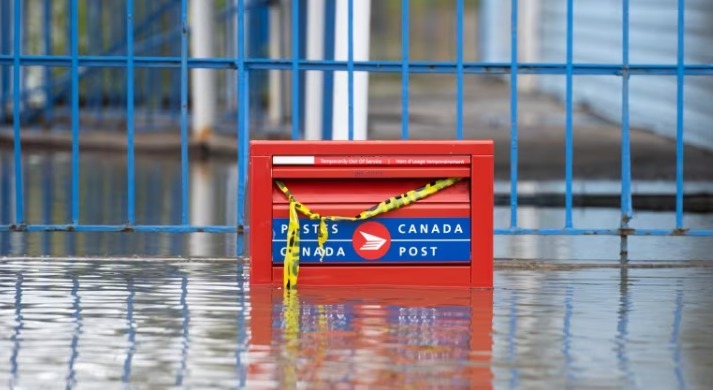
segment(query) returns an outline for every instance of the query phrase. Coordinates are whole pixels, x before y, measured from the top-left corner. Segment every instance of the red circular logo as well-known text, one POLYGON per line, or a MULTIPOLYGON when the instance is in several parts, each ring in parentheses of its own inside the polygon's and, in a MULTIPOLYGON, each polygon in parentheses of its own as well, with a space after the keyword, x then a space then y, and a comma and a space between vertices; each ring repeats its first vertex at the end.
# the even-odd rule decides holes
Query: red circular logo
POLYGON ((357 227, 352 237, 352 245, 357 254, 363 258, 369 260, 375 260, 383 257, 390 248, 391 238, 389 231, 384 225, 378 222, 365 222, 357 227))

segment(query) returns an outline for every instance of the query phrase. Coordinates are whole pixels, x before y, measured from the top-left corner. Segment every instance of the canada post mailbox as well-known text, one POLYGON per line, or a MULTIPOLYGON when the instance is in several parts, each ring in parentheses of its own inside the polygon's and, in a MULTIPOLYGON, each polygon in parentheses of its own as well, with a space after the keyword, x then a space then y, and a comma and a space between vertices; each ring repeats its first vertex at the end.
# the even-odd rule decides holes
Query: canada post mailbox
POLYGON ((299 259, 299 285, 400 285, 493 287, 493 142, 488 141, 252 141, 250 163, 250 226, 251 284, 282 284, 286 255, 293 254, 299 259))

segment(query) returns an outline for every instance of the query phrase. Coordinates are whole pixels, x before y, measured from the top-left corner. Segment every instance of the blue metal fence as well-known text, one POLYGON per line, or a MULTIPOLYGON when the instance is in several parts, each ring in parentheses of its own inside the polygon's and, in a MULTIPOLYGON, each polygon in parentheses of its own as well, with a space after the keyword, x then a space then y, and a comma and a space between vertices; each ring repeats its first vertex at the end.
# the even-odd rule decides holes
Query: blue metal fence
MULTIPOLYGON (((223 20, 232 19, 237 25, 233 55, 209 58, 190 58, 188 50, 188 0, 176 0, 141 2, 127 0, 124 15, 123 37, 107 48, 102 32, 88 29, 84 33, 91 37, 89 54, 80 53, 79 0, 70 0, 68 8, 69 49, 67 54, 53 52, 50 22, 51 2, 44 1, 44 54, 26 54, 23 50, 23 0, 0 0, 0 78, 2 83, 0 115, 6 115, 5 107, 12 106, 12 126, 14 134, 15 219, 13 224, 0 225, 0 232, 40 232, 55 231, 94 232, 239 233, 238 250, 242 255, 244 248, 241 232, 247 231, 245 201, 248 160, 248 148, 251 108, 256 104, 257 94, 251 92, 251 74, 271 70, 291 71, 291 135, 294 140, 301 138, 301 71, 319 71, 331 76, 334 71, 346 71, 348 75, 348 133, 351 140, 354 136, 354 72, 391 73, 401 75, 401 138, 409 139, 409 78, 415 74, 451 74, 456 76, 456 127, 453 140, 463 140, 464 76, 476 74, 509 75, 511 91, 510 129, 510 227, 495 230, 497 235, 607 235, 621 237, 622 259, 627 257, 627 237, 632 236, 681 236, 712 237, 713 230, 685 228, 683 203, 684 78, 713 75, 713 64, 689 64, 684 62, 684 0, 678 0, 678 47, 676 64, 632 64, 629 60, 629 0, 623 0, 622 59, 620 63, 599 64, 577 63, 573 61, 574 0, 567 0, 566 63, 523 63, 518 61, 518 0, 511 0, 511 61, 507 63, 467 62, 464 58, 464 0, 455 0, 457 49, 455 61, 412 61, 409 56, 410 46, 409 0, 401 0, 401 61, 354 61, 353 9, 359 6, 359 1, 348 0, 349 18, 346 61, 334 61, 328 52, 324 60, 306 60, 300 54, 305 41, 301 29, 302 1, 291 1, 291 58, 271 58, 262 50, 248 50, 247 46, 259 47, 260 41, 246 31, 246 16, 252 7, 270 7, 269 2, 238 0, 217 15, 223 20), (188 110, 189 98, 188 71, 196 68, 219 69, 234 72, 236 83, 232 88, 237 100, 237 166, 238 172, 237 225, 196 226, 190 224, 188 216, 189 198, 188 110), (573 222, 573 78, 581 75, 619 76, 622 84, 621 141, 621 193, 619 226, 592 229, 576 227, 573 222), (564 75, 566 82, 565 105, 566 168, 565 173, 565 217, 561 228, 547 229, 521 228, 518 219, 518 81, 520 75, 564 75), (80 78, 103 73, 102 69, 126 70, 122 97, 118 98, 115 105, 125 104, 127 155, 127 205, 124 225, 85 225, 79 213, 79 174, 80 78), (628 226, 633 216, 629 113, 629 84, 631 77, 644 77, 652 75, 675 77, 677 81, 676 192, 675 220, 669 229, 633 229, 628 226), (181 144, 181 220, 179 224, 143 225, 136 223, 135 196, 135 109, 137 96, 143 94, 134 87, 138 69, 169 69, 175 74, 178 91, 181 144), (46 118, 52 118, 53 102, 69 94, 72 143, 71 217, 66 224, 27 224, 25 213, 21 134, 23 122, 34 114, 27 104, 28 96, 36 91, 23 89, 22 69, 33 66, 45 67, 46 85, 39 89, 48 96, 44 112, 46 118), (168 15, 168 20, 177 13, 181 20, 173 20, 179 28, 158 30, 153 24, 158 17, 168 15), (68 83, 58 80, 55 73, 56 69, 69 69, 68 83), (180 53, 176 54, 169 44, 174 37, 179 40, 180 53), (7 69, 12 68, 12 92, 7 90, 10 79, 7 69), (137 11, 143 15, 141 23, 137 23, 137 11), (8 13, 12 7, 12 22, 8 13), (9 36, 13 37, 11 51, 9 36)), ((101 7, 115 8, 114 3, 88 7, 89 17, 100 17, 105 12, 119 13, 114 9, 102 11, 101 7)), ((95 107, 101 112, 100 100, 104 91, 99 89, 92 94, 95 107)), ((327 0, 328 10, 334 10, 334 1, 327 0)), ((174 100, 177 94, 167 89, 168 96, 174 100)), ((330 133, 329 121, 325 121, 325 132, 330 133)), ((325 115, 329 115, 331 107, 326 103, 325 115)))

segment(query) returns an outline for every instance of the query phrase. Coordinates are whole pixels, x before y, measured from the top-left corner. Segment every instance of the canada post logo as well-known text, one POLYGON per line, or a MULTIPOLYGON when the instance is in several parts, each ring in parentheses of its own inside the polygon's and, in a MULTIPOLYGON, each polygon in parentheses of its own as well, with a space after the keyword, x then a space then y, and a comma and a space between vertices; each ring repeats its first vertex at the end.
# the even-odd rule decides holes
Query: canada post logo
POLYGON ((388 251, 391 245, 391 236, 387 228, 379 222, 369 221, 358 226, 355 230, 352 236, 352 246, 356 253, 361 257, 368 260, 376 260, 384 256, 388 251))

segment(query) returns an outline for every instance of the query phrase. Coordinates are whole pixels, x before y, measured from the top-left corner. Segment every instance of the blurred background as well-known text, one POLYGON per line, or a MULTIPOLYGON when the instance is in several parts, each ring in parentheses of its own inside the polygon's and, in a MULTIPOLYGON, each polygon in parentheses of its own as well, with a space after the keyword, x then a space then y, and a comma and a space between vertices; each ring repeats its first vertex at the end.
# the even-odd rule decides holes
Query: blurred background
MULTIPOLYGON (((405 15, 402 0, 355 1, 350 19, 346 0, 244 0, 244 57, 239 55, 239 4, 237 0, 186 1, 187 31, 182 35, 182 0, 111 1, 75 0, 0 0, 0 225, 17 222, 16 175, 13 158, 15 108, 19 118, 27 223, 71 223, 73 175, 77 174, 79 223, 125 224, 127 201, 127 128, 135 129, 137 224, 181 224, 184 208, 190 225, 241 226, 238 214, 245 196, 241 193, 238 136, 242 120, 251 139, 347 139, 350 126, 355 139, 456 139, 494 139, 496 146, 496 227, 506 230, 514 212, 523 228, 562 228, 565 216, 566 150, 573 151, 574 226, 585 228, 619 228, 622 217, 619 210, 623 183, 631 184, 636 214, 631 227, 668 229, 676 227, 677 131, 682 130, 685 228, 709 229, 713 207, 713 150, 712 111, 706 106, 713 96, 713 80, 710 75, 713 5, 705 0, 686 0, 681 51, 676 0, 630 0, 627 46, 625 42, 621 0, 577 0, 573 6, 571 63, 578 69, 572 83, 572 109, 567 108, 565 71, 542 71, 567 64, 567 0, 520 0, 515 16, 507 0, 463 0, 462 37, 459 41, 457 0, 410 0, 405 15), (630 77, 628 101, 631 136, 632 181, 622 175, 622 77, 616 72, 626 54, 639 73, 630 77), (72 166, 73 94, 72 59, 77 59, 77 95, 78 168, 72 166), (367 65, 368 72, 355 72, 351 88, 345 71, 330 61, 348 61, 350 24, 353 29, 353 60, 367 65), (250 67, 245 95, 241 100, 237 66, 242 58, 250 67), (181 163, 181 129, 187 130, 190 161, 184 169, 181 163), (676 71, 679 64, 689 72, 682 82, 682 104, 679 108, 676 71), (295 58, 311 70, 292 75, 295 58), (518 166, 512 166, 514 130, 517 134, 518 166), (467 69, 460 83, 455 70, 461 59, 467 69), (349 125, 348 94, 353 93, 353 125, 349 125), (184 78, 180 75, 182 57, 192 66, 184 78), (518 188, 511 194, 512 170, 517 169, 518 188), (569 147, 565 137, 570 119, 574 136, 569 147), (128 84, 128 62, 134 60, 133 83, 128 84), (184 86, 187 106, 182 124, 181 99, 184 86), (17 79, 12 65, 18 54, 21 64, 17 79), (513 195, 518 197, 520 208, 507 208, 513 195), (402 60, 411 65, 403 79, 402 60), (189 198, 182 197, 182 185, 188 186, 189 198), (127 18, 127 5, 133 6, 132 19, 127 18), (459 123, 458 108, 462 102, 463 116, 459 123), (129 104, 128 91, 133 89, 133 104, 129 104)), ((194 254, 235 254, 236 234, 192 234, 209 237, 194 244, 167 234, 163 241, 150 238, 152 234, 120 235, 126 241, 112 249, 91 238, 78 247, 60 233, 41 233, 67 245, 51 245, 52 239, 0 231, 0 253, 70 253, 94 245, 93 254, 129 253, 179 254, 203 241, 208 249, 194 254)), ((500 256, 612 258, 618 256, 618 237, 506 237, 495 250, 500 256), (591 243, 581 254, 572 240, 591 243)), ((711 252, 707 243, 692 238, 693 259, 711 252)), ((642 250, 655 247, 661 240, 638 238, 642 250)), ((677 256, 653 248, 641 258, 677 256)), ((81 233, 78 237, 105 236, 112 233, 81 233)))

